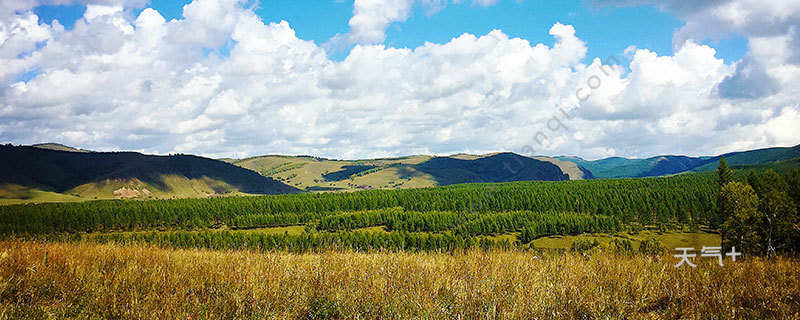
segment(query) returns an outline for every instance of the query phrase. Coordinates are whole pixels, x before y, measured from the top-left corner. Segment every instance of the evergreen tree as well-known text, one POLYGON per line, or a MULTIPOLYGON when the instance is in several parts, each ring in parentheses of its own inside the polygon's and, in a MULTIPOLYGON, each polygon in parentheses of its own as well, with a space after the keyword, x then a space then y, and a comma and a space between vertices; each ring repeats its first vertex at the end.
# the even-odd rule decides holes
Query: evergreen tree
POLYGON ((758 210, 758 198, 751 186, 735 182, 730 182, 721 189, 720 196, 720 205, 719 210, 722 215, 728 218, 722 225, 722 244, 725 249, 735 246, 742 252, 746 254, 757 255, 763 252, 761 247, 760 226, 763 216, 758 210))
POLYGON ((729 214, 721 209, 722 207, 721 201, 722 197, 722 191, 725 186, 729 184, 732 180, 732 171, 727 164, 727 162, 724 156, 721 156, 719 162, 717 170, 717 179, 719 190, 717 201, 717 206, 718 210, 716 219, 713 222, 713 227, 717 227, 728 219, 729 214))
POLYGON ((788 185, 788 192, 795 202, 796 206, 800 206, 800 171, 796 167, 791 173, 785 176, 785 179, 788 185))
POLYGON ((730 169, 724 156, 721 156, 719 162, 717 170, 717 177, 719 188, 722 189, 726 185, 732 181, 732 170, 730 169))
POLYGON ((750 185, 759 196, 763 194, 764 186, 764 184, 761 178, 756 172, 751 170, 748 174, 747 181, 748 185, 750 185))
POLYGON ((764 247, 766 255, 774 255, 779 251, 795 249, 790 247, 793 238, 798 236, 795 229, 798 220, 797 215, 797 209, 792 200, 786 192, 774 189, 765 193, 760 200, 759 209, 763 216, 762 236, 764 243, 764 247))

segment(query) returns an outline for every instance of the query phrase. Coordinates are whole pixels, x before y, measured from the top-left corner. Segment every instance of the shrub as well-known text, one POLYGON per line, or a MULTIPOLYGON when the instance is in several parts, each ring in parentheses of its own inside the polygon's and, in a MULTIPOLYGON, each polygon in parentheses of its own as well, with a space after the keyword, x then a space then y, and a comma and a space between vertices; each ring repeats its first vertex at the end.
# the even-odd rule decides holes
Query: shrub
POLYGON ((626 239, 616 239, 616 238, 609 242, 606 248, 608 252, 615 254, 626 255, 632 255, 634 252, 631 241, 626 239))
POLYGON ((594 239, 576 238, 573 242, 571 246, 571 251, 576 252, 582 253, 588 251, 592 251, 601 245, 598 240, 594 239))
POLYGON ((666 247, 657 239, 652 237, 648 237, 641 242, 638 251, 640 254, 647 255, 661 255, 666 253, 666 247))
POLYGON ((306 315, 306 319, 312 320, 325 319, 335 319, 340 317, 340 313, 335 301, 329 297, 325 296, 315 296, 311 298, 311 299, 308 311, 306 315))

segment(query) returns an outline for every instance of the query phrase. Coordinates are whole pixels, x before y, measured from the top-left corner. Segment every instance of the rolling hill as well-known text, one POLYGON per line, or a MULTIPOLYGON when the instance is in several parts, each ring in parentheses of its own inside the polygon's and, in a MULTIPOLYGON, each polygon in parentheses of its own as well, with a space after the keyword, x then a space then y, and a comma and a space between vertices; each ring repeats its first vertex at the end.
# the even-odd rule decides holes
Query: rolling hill
MULTIPOLYGON (((615 157, 591 161, 575 157, 528 157, 512 153, 464 154, 437 156, 417 155, 393 158, 341 160, 309 156, 266 155, 242 159, 224 159, 216 160, 190 155, 154 156, 131 152, 94 152, 51 143, 28 146, 0 146, 0 204, 49 201, 58 202, 116 198, 176 198, 247 194, 275 194, 307 191, 314 192, 420 188, 475 182, 502 182, 532 180, 558 181, 603 178, 628 178, 660 176, 680 173, 715 170, 720 156, 695 157, 668 155, 639 159, 615 157)), ((785 148, 771 148, 723 154, 731 166, 752 166, 800 158, 800 146, 785 148)))
MULTIPOLYGON (((510 153, 493 153, 482 155, 460 153, 444 157, 436 157, 421 155, 396 158, 353 160, 339 160, 305 156, 268 155, 242 159, 225 159, 223 160, 308 191, 340 191, 366 189, 395 189, 428 187, 470 182, 499 182, 525 180, 563 180, 563 174, 570 180, 605 178, 630 178, 660 176, 688 172, 710 171, 715 169, 720 156, 691 157, 678 155, 664 155, 641 159, 614 157, 591 161, 575 157, 548 157, 542 156, 528 157, 510 153), (544 163, 553 164, 560 172, 555 171, 544 163), (522 172, 516 173, 521 168, 522 172)), ((786 148, 780 147, 729 153, 724 155, 730 165, 757 165, 800 157, 800 146, 786 148)))
POLYGON ((369 189, 398 189, 428 187, 460 183, 481 182, 501 182, 531 180, 546 180, 550 181, 577 180, 592 177, 591 172, 571 162, 545 157, 532 158, 510 153, 496 153, 484 155, 459 154, 445 157, 436 157, 421 155, 393 158, 356 160, 340 160, 301 156, 289 156, 271 155, 240 159, 224 159, 224 161, 249 169, 299 188, 311 191, 339 191, 369 189))
POLYGON ((414 166, 415 169, 431 176, 437 181, 438 185, 445 185, 461 183, 484 182, 504 182, 534 180, 553 181, 569 180, 569 176, 563 172, 558 166, 550 162, 538 160, 511 153, 501 153, 471 160, 465 160, 447 157, 436 157, 414 166))
POLYGON ((80 149, 56 143, 41 143, 37 144, 34 144, 30 146, 33 147, 43 149, 60 151, 79 152, 84 153, 91 152, 93 151, 88 150, 80 149))
POLYGON ((556 159, 572 162, 590 171, 595 178, 626 178, 659 176, 691 171, 698 172, 716 170, 720 157, 724 156, 729 165, 755 165, 796 158, 800 157, 800 145, 792 147, 777 147, 729 153, 715 156, 693 157, 669 155, 656 156, 644 159, 633 159, 614 157, 591 161, 575 157, 561 156, 556 159))
POLYGON ((242 194, 278 194, 300 192, 296 189, 256 173, 221 161, 189 155, 154 156, 131 152, 80 152, 53 150, 48 148, 2 145, 0 149, 0 198, 21 200, 34 201, 63 201, 65 197, 69 200, 122 198, 168 198, 201 197, 242 194))
MULTIPOLYGON (((800 145, 792 147, 780 147, 759 149, 747 151, 727 153, 722 155, 726 158, 727 163, 732 166, 743 165, 756 165, 796 158, 800 158, 800 145)), ((716 169, 717 164, 715 163, 718 161, 720 156, 711 157, 703 164, 692 169, 692 171, 708 171, 716 169)))

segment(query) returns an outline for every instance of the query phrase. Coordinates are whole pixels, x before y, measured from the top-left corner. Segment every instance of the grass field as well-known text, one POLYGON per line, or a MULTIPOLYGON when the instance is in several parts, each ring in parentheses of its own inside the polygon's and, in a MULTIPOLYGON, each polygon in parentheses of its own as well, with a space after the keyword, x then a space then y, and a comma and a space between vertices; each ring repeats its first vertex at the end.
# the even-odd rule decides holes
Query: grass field
POLYGON ((276 179, 294 187, 311 191, 352 191, 366 189, 402 189, 428 187, 435 186, 436 182, 431 176, 420 172, 414 172, 410 165, 421 163, 432 157, 423 155, 397 158, 356 160, 335 160, 301 156, 262 156, 244 159, 223 159, 223 160, 241 167, 255 171, 262 175, 276 179), (375 166, 377 171, 362 175, 358 175, 340 180, 334 180, 324 179, 326 174, 344 170, 346 166, 375 166))
POLYGON ((606 244, 613 239, 625 239, 631 241, 634 249, 637 249, 640 242, 648 238, 654 238, 660 241, 664 246, 670 250, 680 247, 686 247, 701 248, 704 246, 719 246, 721 241, 719 234, 702 232, 689 232, 671 231, 662 233, 658 232, 645 230, 635 234, 626 233, 608 234, 599 233, 593 234, 585 234, 576 236, 562 235, 543 237, 537 239, 533 241, 534 246, 539 248, 568 249, 576 238, 595 239, 602 244, 606 244))
POLYGON ((14 185, 2 185, 0 188, 0 205, 6 205, 30 203, 61 202, 65 202, 86 201, 86 199, 70 195, 62 194, 54 192, 41 190, 33 188, 14 185))
POLYGON ((277 252, 258 253, 246 251, 169 250, 143 246, 129 246, 0 241, 0 319, 119 319, 456 319, 553 319, 632 318, 663 319, 764 318, 791 319, 800 316, 800 262, 783 258, 769 260, 751 259, 719 266, 708 260, 697 260, 698 268, 674 268, 674 257, 652 258, 597 254, 587 258, 572 254, 536 254, 522 251, 470 251, 463 253, 388 253, 328 252, 300 254, 277 252))
POLYGON ((0 185, 0 205, 24 204, 29 203, 74 202, 109 199, 135 199, 139 200, 152 199, 195 198, 249 195, 238 191, 234 187, 222 181, 217 181, 206 177, 195 179, 174 175, 164 175, 163 180, 164 186, 160 187, 144 182, 138 179, 121 179, 107 180, 83 184, 61 193, 52 192, 29 187, 24 187, 16 185, 0 185))

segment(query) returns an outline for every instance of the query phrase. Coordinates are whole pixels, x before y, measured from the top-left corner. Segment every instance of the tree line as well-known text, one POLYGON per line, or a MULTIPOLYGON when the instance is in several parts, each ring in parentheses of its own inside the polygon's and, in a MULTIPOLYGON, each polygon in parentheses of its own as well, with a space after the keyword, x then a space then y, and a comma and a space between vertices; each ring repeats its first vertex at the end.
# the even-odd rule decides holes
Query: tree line
POLYGON ((617 218, 601 215, 559 212, 544 212, 522 211, 477 213, 441 211, 422 212, 406 211, 399 207, 334 215, 329 215, 322 218, 316 226, 317 230, 331 232, 377 226, 385 226, 388 231, 431 232, 451 231, 455 234, 475 236, 480 235, 496 235, 527 230, 531 237, 537 237, 555 234, 577 234, 587 232, 615 232, 621 227, 621 223, 617 218))
MULTIPOLYGON (((224 225, 243 228, 301 224, 344 212, 376 210, 400 207, 409 212, 446 212, 462 214, 522 211, 545 212, 576 212, 614 217, 622 223, 635 222, 642 224, 689 223, 706 224, 717 220, 717 184, 712 173, 700 173, 656 178, 589 180, 556 182, 532 181, 491 184, 470 184, 431 188, 396 190, 376 190, 345 193, 300 194, 194 199, 149 200, 111 200, 76 203, 59 203, 0 206, 0 233, 24 233, 124 231, 157 229, 162 230, 189 230, 224 225)), ((401 228, 412 230, 411 226, 401 228)))
POLYGON ((499 240, 460 235, 430 233, 390 232, 359 232, 347 231, 332 233, 304 233, 297 235, 205 230, 197 232, 185 231, 121 233, 108 233, 90 236, 87 241, 102 243, 133 244, 131 243, 150 244, 162 247, 177 248, 207 248, 219 250, 232 249, 248 249, 265 251, 272 250, 285 250, 291 252, 303 252, 336 249, 367 251, 387 250, 394 251, 454 251, 474 248, 493 249, 511 248, 515 245, 507 239, 499 240))

